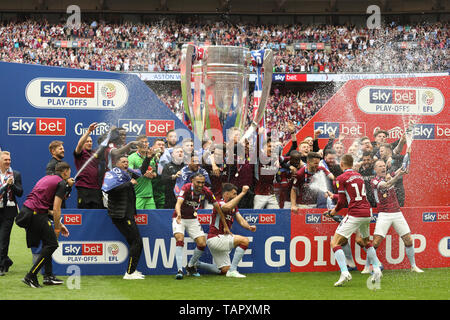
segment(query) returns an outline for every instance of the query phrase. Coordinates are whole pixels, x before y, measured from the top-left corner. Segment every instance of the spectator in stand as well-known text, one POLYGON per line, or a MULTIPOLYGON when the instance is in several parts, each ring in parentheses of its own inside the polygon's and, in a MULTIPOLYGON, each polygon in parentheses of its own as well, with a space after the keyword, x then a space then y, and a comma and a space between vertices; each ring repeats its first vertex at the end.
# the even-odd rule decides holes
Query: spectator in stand
POLYGON ((78 175, 75 184, 77 191, 77 208, 82 209, 100 209, 104 208, 102 198, 101 186, 99 180, 99 166, 98 159, 96 156, 96 151, 92 149, 93 142, 90 136, 97 126, 96 122, 90 124, 88 129, 80 138, 74 152, 75 166, 78 171, 82 168, 84 169, 78 175))

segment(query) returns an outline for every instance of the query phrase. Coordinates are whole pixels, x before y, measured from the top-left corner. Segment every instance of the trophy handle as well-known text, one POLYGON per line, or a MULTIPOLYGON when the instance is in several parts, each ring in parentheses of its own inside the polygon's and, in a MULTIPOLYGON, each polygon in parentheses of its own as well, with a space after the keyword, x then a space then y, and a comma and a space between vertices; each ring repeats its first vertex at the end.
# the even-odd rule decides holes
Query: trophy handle
POLYGON ((264 49, 263 69, 264 68, 262 89, 261 93, 261 97, 257 108, 257 112, 250 126, 242 137, 240 141, 242 143, 252 135, 257 129, 259 125, 264 116, 267 102, 270 92, 272 80, 273 68, 273 51, 270 49, 264 49))
POLYGON ((192 124, 194 120, 193 115, 193 104, 191 86, 192 73, 192 69, 194 50, 194 45, 190 44, 186 44, 188 45, 183 45, 180 64, 181 81, 182 95, 184 106, 185 111, 192 124))

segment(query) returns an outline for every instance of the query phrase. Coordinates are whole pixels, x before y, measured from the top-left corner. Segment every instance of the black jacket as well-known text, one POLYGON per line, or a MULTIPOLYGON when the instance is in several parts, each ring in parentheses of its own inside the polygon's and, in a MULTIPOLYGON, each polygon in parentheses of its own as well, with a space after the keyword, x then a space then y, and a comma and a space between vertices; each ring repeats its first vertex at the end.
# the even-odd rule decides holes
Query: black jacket
MULTIPOLYGON (((125 218, 132 219, 136 213, 136 195, 134 186, 130 181, 120 185, 113 189, 107 192, 108 196, 108 215, 112 218, 122 219, 125 218)), ((151 158, 145 158, 142 165, 140 169, 142 175, 146 173, 151 158)), ((136 179, 139 177, 129 172, 132 178, 136 179)))
POLYGON ((161 181, 165 187, 165 204, 164 208, 169 209, 174 209, 177 201, 174 192, 174 188, 176 183, 176 179, 172 181, 172 175, 175 175, 179 171, 185 166, 183 162, 177 165, 172 161, 164 166, 161 176, 161 181))
POLYGON ((23 189, 22 184, 21 175, 19 171, 13 170, 13 173, 14 183, 9 187, 5 191, 1 200, 3 203, 3 207, 7 207, 6 206, 8 199, 8 194, 7 190, 11 190, 12 199, 11 199, 17 206, 17 202, 16 197, 21 197, 23 194, 23 189))

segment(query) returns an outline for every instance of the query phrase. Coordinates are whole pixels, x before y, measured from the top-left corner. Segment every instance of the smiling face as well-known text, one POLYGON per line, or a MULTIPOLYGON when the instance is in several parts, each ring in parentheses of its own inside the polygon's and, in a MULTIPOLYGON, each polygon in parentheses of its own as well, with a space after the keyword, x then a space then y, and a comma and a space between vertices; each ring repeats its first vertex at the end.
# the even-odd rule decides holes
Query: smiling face
POLYGON ((65 149, 64 151, 64 146, 61 144, 60 144, 53 149, 51 153, 53 157, 59 160, 63 159, 64 157, 65 149))
POLYGON ((205 184, 205 177, 200 175, 198 175, 192 179, 192 183, 194 188, 194 192, 198 194, 199 193, 201 192, 205 184))
POLYGON ((128 169, 128 158, 125 156, 123 156, 119 158, 116 163, 116 166, 121 169, 125 171, 128 169))

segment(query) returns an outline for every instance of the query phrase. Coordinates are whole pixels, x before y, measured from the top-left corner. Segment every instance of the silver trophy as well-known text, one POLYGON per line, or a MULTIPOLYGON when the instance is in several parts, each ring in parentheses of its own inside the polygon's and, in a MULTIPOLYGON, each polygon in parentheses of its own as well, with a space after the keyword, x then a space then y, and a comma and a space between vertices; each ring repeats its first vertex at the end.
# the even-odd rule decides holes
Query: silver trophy
POLYGON ((216 143, 220 143, 226 139, 227 130, 233 127, 237 127, 241 133, 245 132, 241 140, 248 138, 256 130, 264 116, 265 109, 271 86, 273 67, 273 52, 269 49, 250 51, 244 47, 222 46, 209 46, 199 47, 192 44, 183 45, 180 67, 181 71, 181 83, 185 114, 194 133, 200 141, 213 136, 216 143), (251 66, 256 70, 253 110, 248 110, 249 100, 249 78, 251 66))

